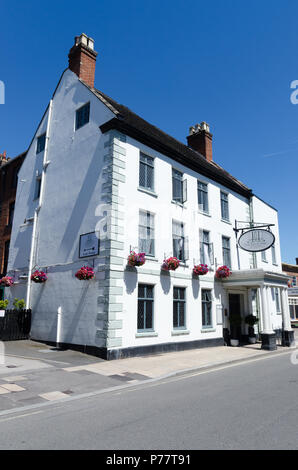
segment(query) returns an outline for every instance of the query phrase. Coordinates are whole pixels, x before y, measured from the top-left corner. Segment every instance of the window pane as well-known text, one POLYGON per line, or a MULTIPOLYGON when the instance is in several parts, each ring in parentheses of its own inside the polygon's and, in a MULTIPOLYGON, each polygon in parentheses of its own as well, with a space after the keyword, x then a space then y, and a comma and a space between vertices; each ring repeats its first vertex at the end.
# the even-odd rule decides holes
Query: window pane
POLYGON ((208 212, 208 193, 207 184, 203 183, 198 181, 198 198, 199 210, 203 211, 204 212, 208 212))
POLYGON ((40 136, 37 139, 37 148, 36 152, 37 154, 44 150, 45 146, 45 142, 46 134, 44 134, 40 136))
POLYGON ((172 169, 172 173, 173 193, 173 200, 175 201, 182 202, 183 198, 183 173, 179 172, 178 170, 172 169))
POLYGON ((140 156, 140 162, 139 179, 139 183, 140 187, 142 187, 153 190, 154 188, 154 160, 153 158, 148 156, 141 153, 140 156))
POLYGON ((87 104, 83 106, 79 109, 76 112, 76 129, 78 129, 83 126, 89 122, 90 108, 90 103, 87 103, 87 104))
POLYGON ((152 329, 153 306, 153 302, 151 301, 146 301, 146 318, 145 329, 152 329))

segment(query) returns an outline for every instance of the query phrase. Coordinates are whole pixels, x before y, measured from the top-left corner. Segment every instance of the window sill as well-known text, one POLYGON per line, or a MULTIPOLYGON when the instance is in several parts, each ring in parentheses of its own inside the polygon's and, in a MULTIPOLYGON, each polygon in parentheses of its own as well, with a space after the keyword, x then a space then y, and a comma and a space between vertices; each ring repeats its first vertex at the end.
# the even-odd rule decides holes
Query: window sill
POLYGON ((149 332, 151 331, 147 331, 145 332, 136 333, 135 336, 136 338, 153 337, 157 337, 158 335, 159 334, 153 331, 149 332))
POLYGON ((172 200, 171 203, 181 207, 182 208, 186 207, 183 205, 185 204, 178 201, 172 200))
POLYGON ((216 329, 214 328, 204 328, 206 329, 201 329, 201 333, 207 333, 216 332, 216 329))
POLYGON ((189 268, 189 266, 186 262, 182 262, 180 261, 179 267, 189 268))
POLYGON ((268 265, 268 261, 266 260, 262 260, 263 263, 267 263, 268 265))
POLYGON ((229 220, 223 219, 221 219, 221 221, 229 225, 233 225, 232 224, 229 220))
POLYGON ((147 255, 145 257, 147 262, 148 261, 158 262, 159 260, 153 256, 147 255))
POLYGON ((158 198, 158 196, 155 192, 151 190, 146 188, 138 187, 137 190, 144 193, 152 196, 156 198, 158 198))
POLYGON ((200 211, 199 209, 198 214, 203 215, 208 217, 212 217, 211 216, 209 212, 200 211))
POLYGON ((182 330, 176 329, 178 330, 172 330, 171 335, 174 336, 186 335, 190 334, 190 331, 189 330, 185 330, 181 329, 182 330))

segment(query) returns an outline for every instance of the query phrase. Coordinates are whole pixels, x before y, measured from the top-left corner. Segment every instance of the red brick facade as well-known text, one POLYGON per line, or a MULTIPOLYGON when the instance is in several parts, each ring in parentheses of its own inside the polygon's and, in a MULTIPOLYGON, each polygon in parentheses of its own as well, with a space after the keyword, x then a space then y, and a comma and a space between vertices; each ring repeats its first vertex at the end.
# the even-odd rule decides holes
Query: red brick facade
POLYGON ((17 184, 17 175, 25 157, 26 152, 13 159, 6 158, 6 154, 0 154, 0 278, 6 273, 6 268, 8 259, 9 247, 11 232, 17 184))
POLYGON ((282 263, 282 269, 283 273, 288 275, 291 283, 291 287, 298 287, 298 258, 296 258, 296 265, 286 264, 287 263, 282 263), (296 278, 296 281, 293 279, 296 278))

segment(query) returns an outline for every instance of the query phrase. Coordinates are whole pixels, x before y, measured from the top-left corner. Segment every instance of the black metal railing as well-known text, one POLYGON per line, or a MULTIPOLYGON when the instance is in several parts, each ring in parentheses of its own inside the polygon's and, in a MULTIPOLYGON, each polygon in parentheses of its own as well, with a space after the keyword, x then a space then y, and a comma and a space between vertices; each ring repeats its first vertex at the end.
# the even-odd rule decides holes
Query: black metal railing
POLYGON ((31 310, 6 310, 4 317, 0 316, 0 341, 10 341, 28 339, 31 327, 31 310))

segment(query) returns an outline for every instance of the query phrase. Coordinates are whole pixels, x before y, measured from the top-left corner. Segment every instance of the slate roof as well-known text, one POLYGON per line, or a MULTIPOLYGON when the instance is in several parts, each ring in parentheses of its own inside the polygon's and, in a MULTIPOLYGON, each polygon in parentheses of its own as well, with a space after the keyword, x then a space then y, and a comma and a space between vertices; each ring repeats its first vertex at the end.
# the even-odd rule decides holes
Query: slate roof
POLYGON ((91 88, 82 81, 115 115, 116 117, 99 127, 103 133, 111 129, 116 129, 132 137, 150 147, 155 149, 193 170, 223 185, 248 198, 252 196, 252 191, 245 185, 226 171, 221 166, 214 162, 209 162, 199 153, 161 130, 157 127, 151 124, 133 112, 125 106, 120 104, 102 92, 94 88, 91 88))

